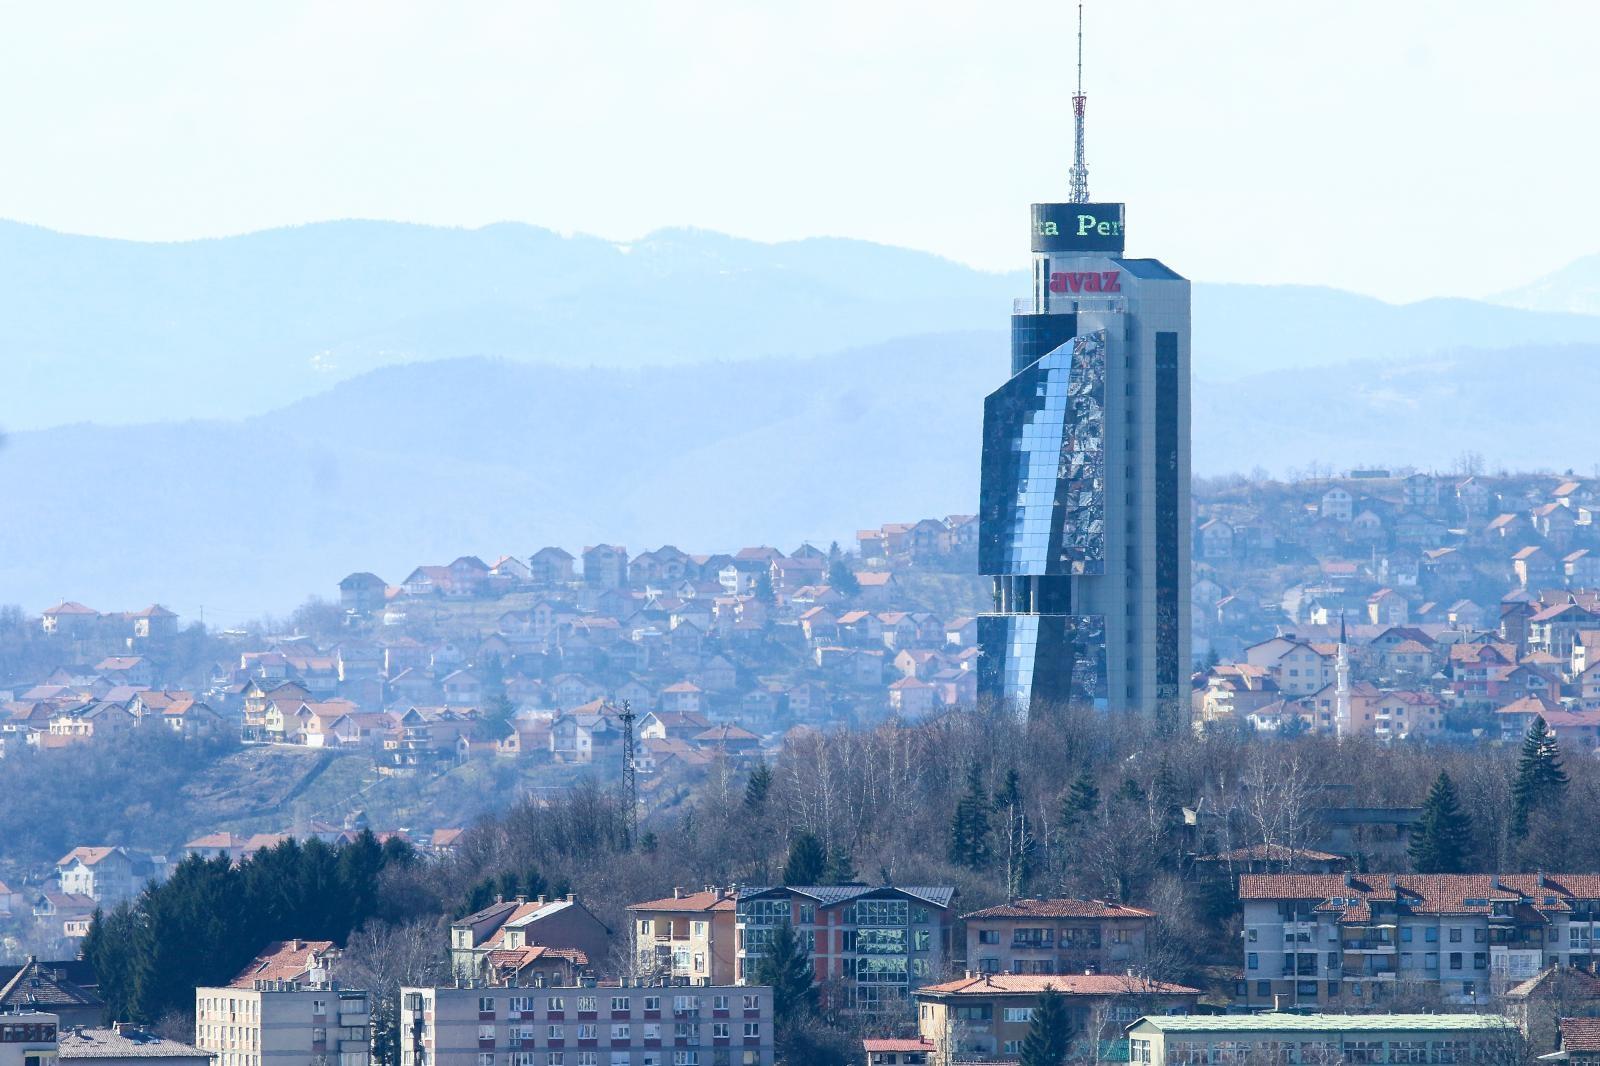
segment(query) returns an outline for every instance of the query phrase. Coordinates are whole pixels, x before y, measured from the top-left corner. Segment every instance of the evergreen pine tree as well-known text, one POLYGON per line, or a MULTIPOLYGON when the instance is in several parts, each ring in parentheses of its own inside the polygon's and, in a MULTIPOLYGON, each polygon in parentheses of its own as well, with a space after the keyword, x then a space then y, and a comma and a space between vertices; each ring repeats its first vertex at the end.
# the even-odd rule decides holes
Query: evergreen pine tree
POLYGON ((1090 776, 1086 772, 1080 774, 1062 800, 1061 821, 1063 830, 1070 832, 1085 823, 1099 809, 1100 801, 1099 791, 1090 776))
POLYGON ((853 862, 853 858, 848 848, 839 846, 832 851, 824 874, 822 883, 830 885, 850 884, 858 880, 858 875, 853 862))
POLYGON ((811 831, 803 831, 792 840, 783 873, 783 884, 794 886, 806 886, 821 884, 827 867, 828 858, 821 840, 811 831))
POLYGON ((1442 770, 1430 790, 1419 825, 1410 840, 1409 853, 1414 869, 1420 873, 1461 873, 1467 871, 1472 844, 1472 828, 1470 818, 1461 810, 1458 797, 1452 781, 1446 772, 1442 770))
POLYGON ((975 870, 987 868, 990 857, 990 826, 988 813, 990 804, 983 784, 980 765, 974 760, 969 769, 967 791, 958 802, 951 822, 948 856, 953 864, 975 870))
POLYGON ((754 814, 764 810, 772 785, 772 773, 765 761, 757 763, 747 781, 744 803, 747 812, 754 814))
POLYGON ((1561 764, 1559 747, 1542 716, 1536 716, 1526 735, 1519 759, 1512 791, 1513 800, 1512 829, 1519 835, 1527 833, 1528 816, 1538 808, 1559 802, 1564 795, 1569 780, 1561 764))
POLYGON ((760 958, 755 969, 755 983, 772 987, 774 1021, 780 1029, 790 1027, 814 1014, 817 1006, 817 992, 813 982, 813 970, 809 954, 788 921, 774 929, 765 955, 760 958))
POLYGON ((1064 996, 1051 985, 1046 985, 1035 1006, 1028 1031, 1020 1049, 1019 1066, 1062 1066, 1066 1061, 1071 1041, 1071 1025, 1064 996))
POLYGON ((848 599, 859 594, 860 590, 860 582, 846 560, 841 556, 830 561, 828 569, 828 585, 848 599))

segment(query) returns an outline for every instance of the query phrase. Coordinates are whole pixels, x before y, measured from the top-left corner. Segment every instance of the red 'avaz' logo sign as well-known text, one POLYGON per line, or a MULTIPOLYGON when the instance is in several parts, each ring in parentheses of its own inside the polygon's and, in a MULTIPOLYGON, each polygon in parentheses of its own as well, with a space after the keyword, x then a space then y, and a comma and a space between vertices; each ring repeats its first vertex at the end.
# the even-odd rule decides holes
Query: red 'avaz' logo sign
POLYGON ((1055 272, 1050 275, 1049 290, 1054 293, 1079 292, 1121 292, 1119 270, 1105 271, 1073 272, 1055 272))

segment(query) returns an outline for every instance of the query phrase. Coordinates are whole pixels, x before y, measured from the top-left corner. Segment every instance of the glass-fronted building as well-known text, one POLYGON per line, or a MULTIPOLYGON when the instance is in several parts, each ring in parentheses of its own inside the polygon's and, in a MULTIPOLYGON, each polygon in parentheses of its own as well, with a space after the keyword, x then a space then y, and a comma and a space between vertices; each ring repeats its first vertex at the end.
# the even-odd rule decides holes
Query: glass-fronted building
POLYGON ((1012 704, 1020 713, 1044 702, 1181 714, 1189 662, 1189 282, 1156 260, 1124 257, 1124 205, 1075 203, 1033 205, 1033 293, 1013 308, 1010 377, 985 400, 980 508, 979 569, 993 579, 994 611, 979 618, 979 696, 1012 704))

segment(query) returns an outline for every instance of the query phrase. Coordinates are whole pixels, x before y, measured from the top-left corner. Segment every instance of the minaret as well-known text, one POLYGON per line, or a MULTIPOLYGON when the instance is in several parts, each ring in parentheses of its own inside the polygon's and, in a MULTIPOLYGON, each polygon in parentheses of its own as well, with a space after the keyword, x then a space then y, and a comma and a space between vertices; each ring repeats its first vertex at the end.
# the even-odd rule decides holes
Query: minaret
POLYGON ((1352 734, 1350 690, 1350 674, 1347 650, 1347 636, 1344 615, 1340 613, 1340 631, 1336 655, 1335 732, 1338 737, 1346 737, 1352 734))
POLYGON ((1080 2, 1078 9, 1078 67, 1077 89, 1073 99, 1075 126, 1075 160, 1071 172, 1070 203, 1089 203, 1087 168, 1085 157, 1085 121, 1086 99, 1082 85, 1083 25, 1083 8, 1080 2))

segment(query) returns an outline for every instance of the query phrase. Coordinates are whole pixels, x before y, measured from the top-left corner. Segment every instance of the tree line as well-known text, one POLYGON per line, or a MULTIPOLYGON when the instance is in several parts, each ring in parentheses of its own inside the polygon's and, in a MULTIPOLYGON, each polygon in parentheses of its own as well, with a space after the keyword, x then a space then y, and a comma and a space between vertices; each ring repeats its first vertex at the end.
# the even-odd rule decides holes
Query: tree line
POLYGON ((136 900, 95 914, 83 946, 84 958, 93 966, 110 1018, 155 1024, 172 1015, 192 1014, 195 987, 227 985, 269 942, 297 938, 345 943, 351 933, 370 919, 401 916, 384 910, 379 891, 386 868, 412 865, 417 859, 409 845, 395 838, 380 844, 369 830, 336 847, 315 838, 284 841, 236 865, 225 855, 209 859, 193 854, 181 861, 164 883, 148 885, 136 900))

